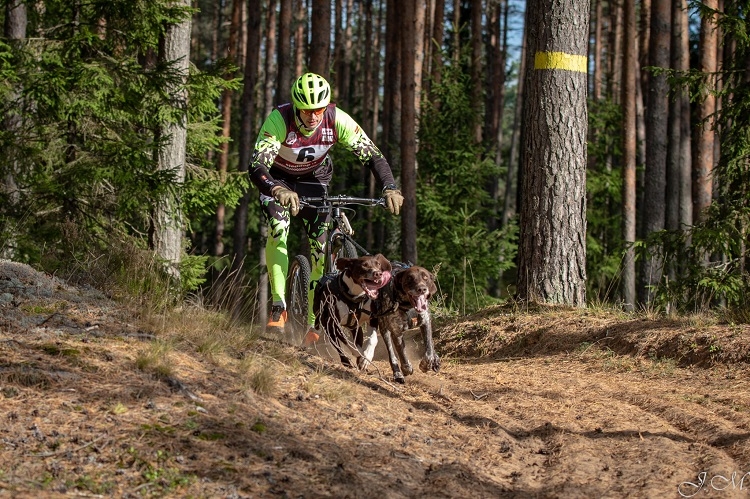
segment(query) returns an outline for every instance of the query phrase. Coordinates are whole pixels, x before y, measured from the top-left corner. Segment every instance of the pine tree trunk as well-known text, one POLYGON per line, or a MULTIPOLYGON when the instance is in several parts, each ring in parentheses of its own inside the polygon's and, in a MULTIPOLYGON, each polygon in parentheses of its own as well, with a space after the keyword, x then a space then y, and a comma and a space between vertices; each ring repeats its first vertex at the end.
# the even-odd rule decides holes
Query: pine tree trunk
POLYGON ((280 0, 279 15, 279 34, 277 66, 276 90, 273 103, 277 105, 286 101, 292 82, 291 66, 292 54, 291 49, 292 7, 292 0, 280 0))
MULTIPOLYGON (((688 230, 693 223, 692 182, 692 156, 691 152, 692 142, 691 136, 692 130, 691 121, 690 97, 688 88, 683 88, 677 97, 681 107, 681 120, 679 160, 680 166, 680 174, 679 178, 680 186, 679 217, 679 225, 681 229, 688 230)), ((688 8, 686 0, 679 0, 680 7, 681 31, 679 54, 679 60, 677 69, 685 73, 690 70, 689 21, 688 8)))
POLYGON ((413 48, 416 41, 417 0, 402 0, 400 3, 401 39, 401 150, 401 189, 404 196, 404 202, 401 214, 401 255, 404 261, 417 263, 416 226, 416 140, 415 77, 415 56, 413 48))
POLYGON ((483 99, 482 94, 482 71, 481 71, 483 59, 482 54, 482 33, 483 29, 482 22, 483 15, 482 0, 471 0, 471 41, 472 57, 471 66, 472 94, 474 130, 474 140, 476 144, 481 144, 483 139, 482 134, 482 119, 481 121, 483 99))
MULTIPOLYGON (((175 63, 175 68, 181 72, 180 82, 168 89, 174 101, 178 102, 183 112, 178 122, 166 124, 161 131, 161 136, 166 138, 166 143, 158 154, 158 169, 172 172, 179 191, 185 177, 185 163, 187 124, 187 91, 185 87, 189 67, 191 21, 188 17, 182 23, 168 27, 160 45, 159 59, 162 63, 175 63)), ((178 194, 174 196, 168 194, 157 203, 154 212, 154 249, 159 258, 164 261, 170 274, 178 280, 180 276, 179 267, 181 260, 184 227, 178 194)), ((181 0, 175 3, 180 6, 190 7, 190 0, 181 0)))
MULTIPOLYGON (((705 98, 699 106, 699 127, 696 144, 696 153, 693 176, 694 180, 693 191, 693 217, 698 222, 705 220, 705 211, 712 201, 712 175, 714 163, 714 120, 713 116, 716 110, 716 97, 710 93, 706 93, 705 98)), ((715 75, 717 68, 717 47, 718 43, 714 16, 710 16, 701 20, 700 37, 700 59, 701 71, 707 75, 715 75)), ((717 9, 718 5, 717 0, 707 0, 705 4, 707 8, 717 9)), ((715 77, 709 77, 711 82, 715 83, 715 77)))
MULTIPOLYGON (((225 49, 225 57, 236 65, 239 27, 242 0, 234 0, 233 3, 229 37, 225 49)), ((216 223, 214 234, 214 245, 213 252, 214 256, 222 256, 224 252, 224 243, 223 243, 225 223, 225 205, 221 202, 217 207, 215 219, 216 223)), ((222 138, 229 139, 231 130, 231 120, 233 93, 234 92, 228 89, 223 91, 221 108, 222 118, 222 138)), ((229 141, 221 145, 218 167, 221 182, 225 182, 228 168, 229 148, 229 141)), ((235 75, 229 75, 230 78, 235 75)))
POLYGON ((534 63, 534 70, 530 71, 524 113, 524 193, 521 210, 518 288, 519 297, 529 301, 585 307, 586 260, 586 178, 587 116, 586 107, 587 77, 586 58, 589 29, 589 2, 584 0, 533 0, 529 5, 528 40, 534 63))
POLYGON ((315 21, 311 23, 311 35, 309 68, 311 72, 318 74, 330 81, 330 43, 331 21, 331 8, 330 1, 326 0, 312 0, 312 19, 315 21))
MULTIPOLYGON (((294 0, 295 4, 294 25, 295 25, 294 34, 294 75, 293 79, 303 73, 304 68, 306 41, 305 33, 306 31, 306 15, 305 0, 294 0)), ((291 80, 290 82, 290 89, 291 87, 291 80)))
POLYGON ((432 36, 432 44, 437 46, 433 47, 431 69, 431 85, 439 85, 441 81, 442 68, 443 64, 443 54, 441 49, 443 45, 444 30, 445 0, 435 0, 434 16, 432 36))
MULTIPOLYGON (((276 76, 276 59, 277 55, 276 46, 277 21, 276 8, 277 0, 270 0, 267 11, 266 34, 266 55, 264 68, 265 78, 263 101, 264 103, 264 115, 267 116, 272 112, 274 102, 273 89, 275 88, 276 76)), ((281 97, 282 101, 287 101, 284 96, 288 95, 289 88, 281 97)))
MULTIPOLYGON (((515 215, 521 204, 520 197, 522 178, 519 166, 521 145, 521 126, 523 118, 523 110, 525 99, 525 90, 527 74, 528 46, 527 42, 528 22, 524 23, 520 58, 520 62, 512 131, 507 173, 506 177, 503 208, 501 215, 501 228, 506 226, 511 217, 515 215)), ((525 19, 528 20, 528 14, 525 19)))
MULTIPOLYGON (((645 167, 645 182, 643 212, 643 229, 646 237, 665 228, 666 206, 666 184, 668 121, 668 84, 665 74, 649 75, 648 102, 646 109, 646 145, 647 159, 645 167)), ((650 42, 649 65, 653 67, 668 68, 670 63, 671 0, 654 0, 652 5, 650 33, 651 37, 650 42)), ((640 279, 639 294, 640 300, 646 303, 651 303, 653 293, 651 287, 659 283, 661 279, 663 262, 657 253, 653 252, 644 259, 640 279)))
POLYGON ((592 84, 594 101, 598 101, 601 99, 602 77, 603 72, 602 67, 602 52, 603 38, 602 34, 603 28, 603 4, 604 0, 595 0, 596 4, 595 11, 595 27, 593 41, 594 46, 593 51, 594 65, 593 80, 592 84))
POLYGON ((635 252, 633 246, 636 239, 636 165, 637 151, 636 128, 636 88, 638 79, 636 9, 635 0, 624 0, 624 48, 622 93, 621 102, 623 110, 622 137, 623 159, 622 171, 623 179, 622 196, 623 238, 626 248, 623 262, 622 285, 622 302, 626 310, 631 311, 635 310, 636 295, 635 252))
MULTIPOLYGON (((261 38, 260 25, 260 0, 250 0, 248 7, 248 13, 247 48, 244 69, 243 88, 240 106, 241 119, 238 146, 238 171, 247 173, 255 140, 255 118, 257 107, 257 101, 255 89, 258 82, 258 75, 259 51, 261 38)), ((239 270, 244 264, 247 245, 247 218, 250 199, 257 197, 257 190, 251 187, 240 200, 234 214, 233 251, 233 270, 239 270)), ((265 255, 261 250, 261 256, 265 255)), ((266 267, 262 264, 261 269, 266 267)))
MULTIPOLYGON (((13 43, 25 39, 28 21, 26 3, 20 0, 9 0, 5 6, 4 37, 13 43)), ((6 160, 11 167, 2 180, 2 189, 10 205, 17 205, 20 199, 20 192, 16 180, 16 175, 18 171, 18 154, 16 147, 6 151, 6 160)), ((16 238, 9 228, 4 234, 5 239, 0 246, 0 258, 13 259, 15 255, 16 238)), ((21 125, 21 117, 15 113, 9 113, 2 118, 2 129, 14 136, 21 125)), ((10 101, 14 101, 20 93, 20 89, 16 88, 10 95, 10 101)))

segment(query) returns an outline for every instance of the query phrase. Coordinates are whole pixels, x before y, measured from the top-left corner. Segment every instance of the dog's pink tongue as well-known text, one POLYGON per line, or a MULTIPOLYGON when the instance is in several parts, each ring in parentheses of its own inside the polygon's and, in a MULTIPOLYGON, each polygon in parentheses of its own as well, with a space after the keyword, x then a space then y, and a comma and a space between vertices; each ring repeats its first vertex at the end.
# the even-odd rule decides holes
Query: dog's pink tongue
POLYGON ((423 295, 420 295, 416 297, 412 297, 412 303, 415 309, 420 312, 425 312, 428 308, 428 301, 427 297, 423 295))
POLYGON ((392 276, 390 272, 384 271, 381 275, 380 279, 376 281, 366 281, 363 286, 365 291, 368 296, 373 299, 377 298, 379 294, 378 290, 387 284, 390 280, 392 276))
POLYGON ((390 280, 392 276, 391 272, 387 271, 383 271, 382 274, 380 284, 379 284, 381 287, 386 285, 390 280))

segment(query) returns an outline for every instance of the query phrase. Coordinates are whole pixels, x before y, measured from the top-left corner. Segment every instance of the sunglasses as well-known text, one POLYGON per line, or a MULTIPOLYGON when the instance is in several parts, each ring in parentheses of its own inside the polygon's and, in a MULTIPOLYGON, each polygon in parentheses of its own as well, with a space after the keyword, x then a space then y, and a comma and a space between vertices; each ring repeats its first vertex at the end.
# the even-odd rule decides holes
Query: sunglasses
POLYGON ((307 116, 311 116, 313 115, 318 116, 322 116, 324 113, 326 108, 324 107, 325 108, 315 109, 310 110, 300 109, 301 113, 306 115, 307 116))

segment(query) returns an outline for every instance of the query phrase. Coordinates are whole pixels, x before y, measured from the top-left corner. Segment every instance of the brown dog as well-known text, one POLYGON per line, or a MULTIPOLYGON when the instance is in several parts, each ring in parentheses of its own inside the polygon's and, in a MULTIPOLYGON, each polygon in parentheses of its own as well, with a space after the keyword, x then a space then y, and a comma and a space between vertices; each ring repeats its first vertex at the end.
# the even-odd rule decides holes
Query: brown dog
POLYGON ((405 383, 404 377, 413 373, 413 368, 406 355, 403 332, 419 325, 425 347, 425 353, 419 365, 423 372, 431 371, 439 372, 440 360, 434 349, 431 324, 431 317, 428 306, 429 300, 437 291, 433 276, 425 267, 407 265, 397 262, 392 262, 393 278, 381 291, 375 303, 379 331, 384 339, 395 381, 399 383, 405 383))
POLYGON ((377 332, 372 315, 372 303, 378 296, 379 290, 391 280, 391 263, 381 254, 352 258, 338 258, 335 263, 340 272, 328 274, 322 277, 318 284, 314 295, 313 308, 316 317, 315 328, 324 330, 340 357, 342 364, 348 367, 354 367, 342 347, 342 343, 347 345, 356 357, 356 364, 359 369, 364 369, 372 360, 377 342, 377 332))

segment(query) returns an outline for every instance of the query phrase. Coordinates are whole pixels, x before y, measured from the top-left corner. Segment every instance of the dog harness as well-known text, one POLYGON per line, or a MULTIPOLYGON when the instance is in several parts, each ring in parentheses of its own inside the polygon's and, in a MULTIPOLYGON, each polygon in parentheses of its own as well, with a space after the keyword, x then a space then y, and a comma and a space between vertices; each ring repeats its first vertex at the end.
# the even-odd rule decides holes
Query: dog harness
POLYGON ((366 314, 368 318, 372 318, 372 314, 371 310, 364 307, 368 300, 367 294, 357 295, 351 294, 343 283, 344 272, 338 273, 328 273, 321 278, 317 286, 323 286, 328 288, 334 296, 340 298, 347 307, 349 311, 347 318, 342 323, 342 325, 351 328, 356 327, 359 323, 357 317, 366 314))
POLYGON ((373 301, 373 307, 372 316, 374 320, 392 313, 399 311, 406 321, 405 326, 405 330, 419 326, 422 322, 422 318, 418 312, 413 307, 407 294, 399 290, 396 290, 394 286, 395 278, 397 274, 413 266, 411 263, 407 263, 392 261, 392 279, 379 291, 381 299, 373 301))

